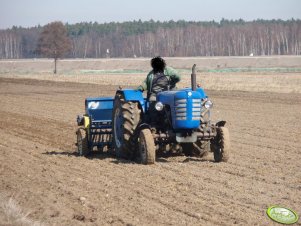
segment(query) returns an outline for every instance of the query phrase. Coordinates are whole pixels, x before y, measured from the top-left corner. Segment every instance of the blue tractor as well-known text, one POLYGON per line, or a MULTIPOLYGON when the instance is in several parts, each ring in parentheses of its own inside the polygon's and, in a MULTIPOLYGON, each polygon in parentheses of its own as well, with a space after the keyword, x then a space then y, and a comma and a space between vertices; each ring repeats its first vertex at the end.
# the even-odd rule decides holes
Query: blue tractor
POLYGON ((214 160, 217 162, 227 161, 229 157, 230 145, 229 134, 228 130, 225 126, 226 121, 220 121, 212 125, 210 119, 210 112, 212 107, 212 103, 208 98, 204 90, 196 85, 196 75, 195 70, 196 64, 192 67, 191 81, 192 87, 178 90, 174 90, 164 91, 157 94, 155 108, 156 109, 155 116, 149 113, 149 101, 144 97, 140 91, 129 89, 121 89, 117 91, 115 97, 103 98, 86 98, 86 114, 82 116, 78 116, 77 121, 80 127, 77 132, 77 142, 79 155, 86 155, 97 146, 98 151, 107 148, 114 151, 117 157, 134 159, 143 164, 155 164, 156 154, 167 150, 171 147, 176 147, 186 155, 191 156, 202 156, 211 151, 214 155, 214 160))

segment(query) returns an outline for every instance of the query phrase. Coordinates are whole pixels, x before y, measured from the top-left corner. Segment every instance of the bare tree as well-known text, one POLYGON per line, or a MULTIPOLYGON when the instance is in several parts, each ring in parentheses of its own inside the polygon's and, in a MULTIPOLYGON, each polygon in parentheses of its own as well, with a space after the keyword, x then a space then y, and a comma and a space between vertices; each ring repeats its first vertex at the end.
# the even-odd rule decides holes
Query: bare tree
MULTIPOLYGON (((155 55, 168 56, 223 56, 272 55, 276 54, 281 55, 286 55, 290 54, 301 55, 301 20, 290 20, 286 21, 278 20, 258 20, 250 22, 245 22, 241 20, 233 21, 223 19, 220 23, 216 22, 187 22, 183 21, 162 23, 153 21, 116 23, 103 24, 81 23, 73 25, 65 25, 72 41, 72 47, 68 57, 82 58, 106 57, 110 55, 110 57, 150 57, 155 55), (111 53, 106 53, 108 48, 111 53)), ((44 27, 43 34, 41 26, 30 28, 13 27, 12 29, 0 30, 0 59, 19 58, 32 58, 37 56, 36 48, 40 36, 39 46, 40 52, 45 56, 52 57, 56 60, 63 55, 61 52, 67 52, 70 42, 61 40, 68 40, 64 26, 59 22, 55 22, 44 27), (58 43, 67 43, 64 48, 58 43)))
POLYGON ((57 60, 62 57, 66 54, 71 50, 71 42, 67 35, 67 31, 65 27, 62 22, 53 22, 46 25, 43 30, 39 37, 37 51, 44 56, 54 58, 55 65, 54 74, 56 74, 57 70, 57 60))

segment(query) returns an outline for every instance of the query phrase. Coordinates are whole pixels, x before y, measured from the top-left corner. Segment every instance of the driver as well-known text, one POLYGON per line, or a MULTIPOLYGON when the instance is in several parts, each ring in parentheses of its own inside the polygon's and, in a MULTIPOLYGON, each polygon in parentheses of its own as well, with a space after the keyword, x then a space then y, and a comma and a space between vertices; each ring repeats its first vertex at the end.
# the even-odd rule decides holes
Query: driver
POLYGON ((157 118, 157 113, 155 109, 156 99, 157 94, 160 92, 175 89, 176 87, 176 83, 180 81, 180 76, 177 72, 177 71, 170 67, 167 67, 164 59, 159 56, 152 58, 151 61, 151 66, 153 69, 148 74, 146 78, 143 82, 143 83, 136 89, 142 91, 140 92, 147 91, 147 98, 149 102, 149 107, 148 111, 149 113, 150 121, 154 123, 156 118, 157 118))
POLYGON ((170 67, 166 66, 165 60, 159 56, 152 58, 151 61, 151 66, 153 70, 151 70, 148 74, 146 78, 143 82, 143 83, 136 89, 142 91, 140 92, 147 91, 147 97, 150 102, 156 101, 156 97, 157 93, 168 90, 171 90, 175 88, 177 83, 180 81, 180 76, 177 72, 177 71, 170 67))

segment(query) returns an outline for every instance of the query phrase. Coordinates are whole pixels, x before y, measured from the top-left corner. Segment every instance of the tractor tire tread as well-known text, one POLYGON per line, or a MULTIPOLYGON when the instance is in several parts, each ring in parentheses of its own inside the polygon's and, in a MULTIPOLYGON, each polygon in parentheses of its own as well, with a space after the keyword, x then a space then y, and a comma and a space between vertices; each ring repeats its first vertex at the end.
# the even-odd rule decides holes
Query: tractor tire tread
MULTIPOLYGON (((156 150, 154 141, 153 136, 150 130, 148 129, 143 129, 140 131, 139 140, 139 145, 143 145, 141 143, 141 139, 143 139, 145 143, 145 147, 146 151, 145 158, 141 158, 141 163, 147 165, 154 164, 155 162, 156 154, 156 150)), ((139 148, 139 151, 141 151, 141 148, 139 148)))
POLYGON ((79 146, 78 148, 78 152, 79 156, 87 156, 89 153, 88 140, 86 131, 84 127, 80 127, 77 131, 77 136, 80 136, 81 138, 82 145, 81 145, 82 150, 81 151, 79 146))
POLYGON ((219 127, 218 129, 217 127, 217 132, 219 139, 218 144, 221 150, 221 153, 217 154, 214 151, 214 158, 216 162, 226 162, 229 160, 230 152, 230 143, 229 132, 227 128, 225 127, 219 127))
POLYGON ((140 121, 140 115, 141 111, 139 108, 138 104, 133 102, 125 102, 123 95, 119 93, 117 93, 115 97, 119 103, 120 106, 114 106, 120 108, 122 116, 124 120, 123 125, 123 142, 122 146, 119 151, 117 149, 116 153, 118 157, 123 157, 128 158, 132 157, 133 152, 135 147, 135 142, 132 141, 133 136, 136 129, 140 121))

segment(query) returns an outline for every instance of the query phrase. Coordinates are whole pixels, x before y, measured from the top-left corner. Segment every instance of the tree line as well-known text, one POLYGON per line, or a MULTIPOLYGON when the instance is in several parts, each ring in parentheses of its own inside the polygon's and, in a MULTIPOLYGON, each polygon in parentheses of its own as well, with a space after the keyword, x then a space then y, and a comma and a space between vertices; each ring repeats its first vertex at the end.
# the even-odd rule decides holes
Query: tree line
MULTIPOLYGON (((118 23, 113 22, 101 24, 97 23, 88 23, 64 24, 71 42, 71 48, 65 57, 72 58, 92 58, 115 57, 151 57, 157 55, 175 57, 198 56, 237 56, 260 55, 301 55, 301 20, 259 20, 248 22, 241 20, 227 20, 223 19, 219 22, 212 21, 207 22, 171 21, 166 22, 152 21, 137 21, 118 23)), ((29 28, 15 27, 4 30, 0 30, 0 59, 23 58, 34 58, 43 56, 37 51, 39 39, 44 27, 39 26, 29 28)))

